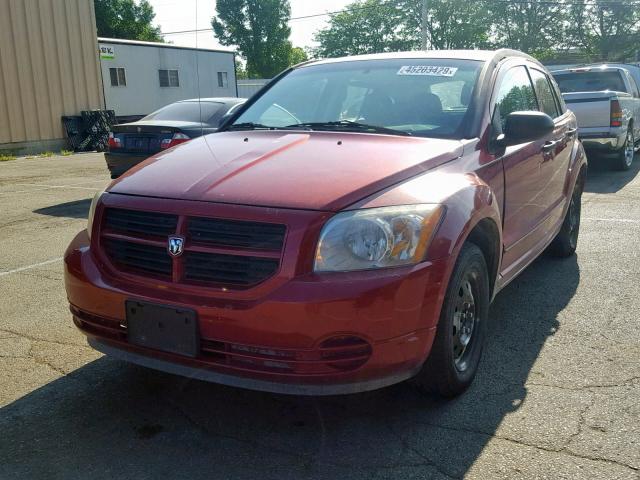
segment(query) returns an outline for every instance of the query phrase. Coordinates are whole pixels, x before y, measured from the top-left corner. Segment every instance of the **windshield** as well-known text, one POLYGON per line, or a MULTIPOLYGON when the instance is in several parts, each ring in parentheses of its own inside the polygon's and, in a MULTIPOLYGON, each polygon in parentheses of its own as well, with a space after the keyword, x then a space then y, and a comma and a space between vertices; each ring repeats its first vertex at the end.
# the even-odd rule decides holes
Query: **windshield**
POLYGON ((366 131, 362 126, 373 126, 375 132, 430 137, 459 138, 472 94, 482 63, 477 61, 444 59, 396 59, 356 61, 313 65, 296 69, 281 79, 241 115, 229 128, 305 128, 317 130, 366 131))
POLYGON ((625 84, 622 77, 618 71, 610 71, 608 72, 576 72, 554 75, 560 89, 564 93, 598 91, 604 91, 609 90, 622 92, 626 92, 625 84))
POLYGON ((204 123, 209 123, 214 116, 218 113, 223 106, 223 103, 213 102, 182 101, 168 105, 146 116, 141 120, 167 120, 172 121, 199 122, 202 117, 204 123))

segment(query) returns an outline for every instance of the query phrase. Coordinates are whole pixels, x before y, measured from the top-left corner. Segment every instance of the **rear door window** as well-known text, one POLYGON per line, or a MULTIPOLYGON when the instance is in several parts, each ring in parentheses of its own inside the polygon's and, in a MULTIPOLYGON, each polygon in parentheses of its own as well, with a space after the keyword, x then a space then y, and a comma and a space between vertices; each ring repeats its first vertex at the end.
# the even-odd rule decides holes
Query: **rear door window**
POLYGON ((549 75, 548 78, 558 106, 558 109, 561 115, 566 113, 567 109, 564 100, 556 82, 553 76, 549 75))
POLYGON ((530 68, 530 72, 539 104, 540 110, 548 115, 552 118, 557 118, 560 114, 547 76, 542 72, 536 69, 530 68))

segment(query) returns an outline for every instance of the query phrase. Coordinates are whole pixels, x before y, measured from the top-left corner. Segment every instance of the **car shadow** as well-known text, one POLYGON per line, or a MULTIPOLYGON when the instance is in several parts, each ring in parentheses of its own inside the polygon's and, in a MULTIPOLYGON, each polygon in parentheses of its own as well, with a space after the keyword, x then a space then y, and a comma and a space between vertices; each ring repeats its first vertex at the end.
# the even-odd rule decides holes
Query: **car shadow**
POLYGON ((635 178, 640 170, 640 154, 636 154, 631 167, 628 171, 618 171, 611 168, 611 157, 602 155, 590 154, 588 159, 589 161, 589 170, 585 187, 585 192, 602 194, 615 193, 622 189, 635 178))
POLYGON ((33 210, 33 213, 50 216, 80 219, 87 218, 92 199, 87 199, 72 201, 33 210))
POLYGON ((368 393, 347 396, 318 398, 278 395, 236 389, 164 374, 103 357, 20 398, 0 410, 0 429, 4 438, 0 445, 0 478, 22 478, 138 478, 300 479, 305 478, 461 478, 472 466, 508 415, 521 409, 528 394, 527 382, 544 343, 559 329, 558 316, 575 294, 580 275, 576 256, 560 261, 543 255, 496 297, 491 309, 490 337, 477 379, 466 394, 450 402, 420 393, 407 383, 368 393))

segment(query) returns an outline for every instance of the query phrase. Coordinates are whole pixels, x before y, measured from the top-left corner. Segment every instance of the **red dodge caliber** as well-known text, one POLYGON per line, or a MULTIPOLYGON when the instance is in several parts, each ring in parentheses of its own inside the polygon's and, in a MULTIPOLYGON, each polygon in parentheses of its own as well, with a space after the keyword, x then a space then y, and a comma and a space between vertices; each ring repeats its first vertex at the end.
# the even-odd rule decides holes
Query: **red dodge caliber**
POLYGON ((580 202, 586 171, 586 158, 577 137, 575 116, 566 108, 553 79, 538 61, 511 49, 493 52, 473 51, 409 52, 314 61, 286 70, 230 117, 220 131, 172 148, 139 165, 94 197, 86 231, 80 232, 65 252, 66 287, 74 322, 94 348, 111 356, 152 368, 207 381, 271 392, 324 395, 366 391, 412 378, 418 386, 448 397, 464 392, 476 375, 486 335, 489 303, 498 292, 546 249, 562 257, 574 254, 580 222, 580 202))

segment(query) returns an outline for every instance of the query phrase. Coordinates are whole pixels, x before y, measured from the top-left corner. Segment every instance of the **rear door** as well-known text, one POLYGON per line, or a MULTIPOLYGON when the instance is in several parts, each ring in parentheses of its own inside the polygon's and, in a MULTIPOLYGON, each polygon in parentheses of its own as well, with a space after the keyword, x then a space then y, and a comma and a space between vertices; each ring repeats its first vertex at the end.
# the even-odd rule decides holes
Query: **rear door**
POLYGON ((546 73, 536 66, 529 66, 530 75, 533 82, 538 102, 539 110, 547 114, 554 119, 555 127, 553 134, 543 147, 542 161, 540 168, 542 176, 549 179, 545 186, 541 197, 545 206, 545 216, 550 215, 557 221, 561 218, 565 197, 565 185, 573 146, 577 132, 577 126, 573 116, 563 108, 556 96, 552 82, 546 73))

